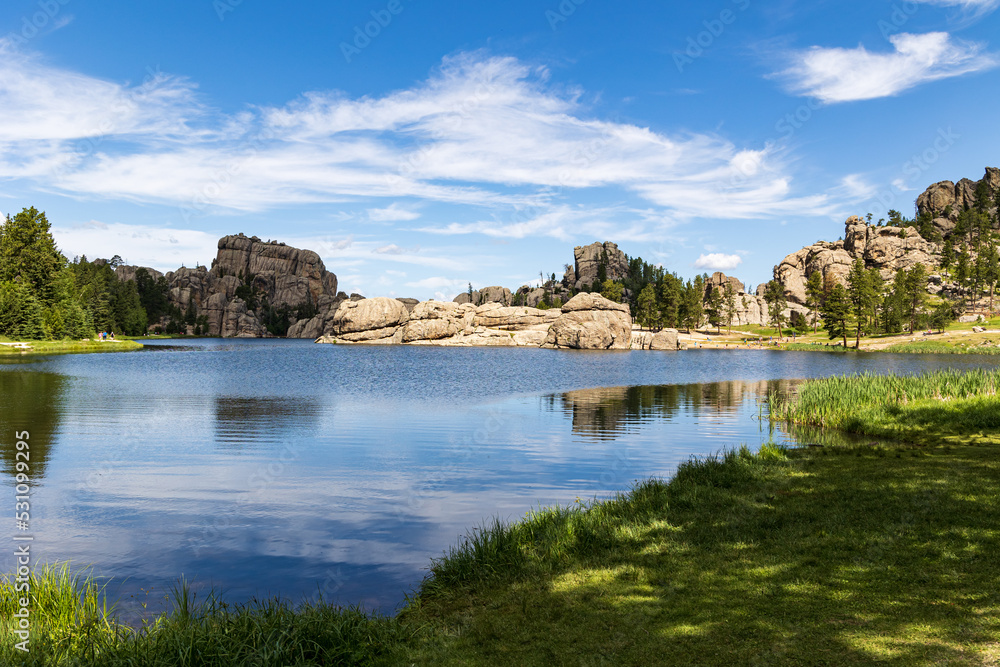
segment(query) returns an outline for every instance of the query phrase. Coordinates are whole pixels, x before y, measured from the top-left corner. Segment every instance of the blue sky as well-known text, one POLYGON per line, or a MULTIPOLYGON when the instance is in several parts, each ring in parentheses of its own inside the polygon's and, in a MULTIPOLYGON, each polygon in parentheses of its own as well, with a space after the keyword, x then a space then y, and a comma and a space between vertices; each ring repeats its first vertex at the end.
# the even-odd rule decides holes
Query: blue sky
POLYGON ((58 243, 67 255, 111 256, 165 270, 212 261, 219 236, 241 232, 316 250, 347 292, 449 299, 466 287, 536 283, 540 271, 561 273, 575 246, 604 240, 686 277, 719 269, 755 285, 770 278, 772 266, 804 245, 841 236, 846 216, 896 208, 911 216, 916 195, 934 181, 981 177, 985 166, 1000 166, 1000 44, 990 41, 1000 25, 1000 0, 845 1, 741 0, 612 3, 596 0, 465 2, 418 0, 270 3, 259 0, 182 0, 166 3, 7 0, 0 12, 0 212, 33 205, 47 211, 58 243))

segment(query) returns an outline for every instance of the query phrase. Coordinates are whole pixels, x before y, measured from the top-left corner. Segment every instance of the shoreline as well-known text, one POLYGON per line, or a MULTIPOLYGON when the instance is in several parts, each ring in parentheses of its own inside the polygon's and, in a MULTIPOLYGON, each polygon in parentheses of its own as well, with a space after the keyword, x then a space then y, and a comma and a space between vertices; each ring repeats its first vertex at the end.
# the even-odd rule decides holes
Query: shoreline
MULTIPOLYGON (((608 499, 537 509, 511 524, 488 520, 430 564, 430 573, 395 617, 325 604, 297 608, 283 601, 229 607, 214 599, 203 606, 193 604, 182 582, 175 593, 175 609, 143 634, 120 629, 111 618, 96 639, 107 661, 153 655, 167 665, 182 645, 229 658, 269 650, 283 636, 293 654, 274 655, 274 665, 297 654, 327 665, 333 655, 350 655, 354 664, 519 664, 600 657, 619 664, 691 664, 692 656, 709 664, 812 663, 816 657, 835 650, 840 664, 865 664, 885 660, 921 665, 961 658, 989 662, 1000 648, 1000 593, 993 589, 1000 553, 995 547, 995 507, 1000 499, 998 398, 988 391, 999 371, 943 372, 917 377, 844 376, 815 381, 792 400, 802 413, 781 412, 788 404, 775 403, 776 420, 812 423, 811 404, 838 415, 836 425, 870 435, 868 444, 784 449, 767 444, 755 453, 743 447, 683 463, 669 481, 646 479, 608 499), (913 418, 936 410, 927 424, 913 418), (900 444, 887 445, 890 431, 900 444)), ((100 593, 95 584, 64 579, 53 586, 84 588, 95 602, 100 593)))
POLYGON ((80 354, 139 351, 143 348, 142 344, 130 338, 123 338, 115 340, 101 341, 96 339, 51 341, 24 341, 0 342, 0 357, 9 356, 60 354, 80 354))

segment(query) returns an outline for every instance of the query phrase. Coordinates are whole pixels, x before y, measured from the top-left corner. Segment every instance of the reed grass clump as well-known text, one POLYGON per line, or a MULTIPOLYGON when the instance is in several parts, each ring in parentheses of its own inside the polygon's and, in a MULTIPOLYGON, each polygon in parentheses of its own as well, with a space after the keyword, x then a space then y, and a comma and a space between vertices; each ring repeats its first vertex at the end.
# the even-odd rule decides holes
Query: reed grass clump
POLYGON ((1000 370, 979 369, 964 371, 948 369, 916 375, 880 375, 869 373, 812 380, 801 385, 795 395, 783 395, 774 391, 768 398, 770 420, 829 428, 889 438, 904 439, 980 434, 1000 428, 1000 398, 996 395, 1000 382, 1000 370))

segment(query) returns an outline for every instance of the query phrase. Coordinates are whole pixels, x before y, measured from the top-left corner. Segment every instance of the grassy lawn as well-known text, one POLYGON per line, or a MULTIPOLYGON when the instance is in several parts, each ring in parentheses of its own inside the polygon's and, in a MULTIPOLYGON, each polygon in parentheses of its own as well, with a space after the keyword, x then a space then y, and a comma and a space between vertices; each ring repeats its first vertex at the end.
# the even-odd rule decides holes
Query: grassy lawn
POLYGON ((80 340, 45 341, 26 341, 22 343, 10 344, 16 342, 3 339, 0 343, 0 355, 45 354, 118 352, 139 350, 143 347, 140 343, 128 339, 123 338, 114 341, 80 340))
MULTIPOLYGON (((231 608, 217 601, 197 608, 179 592, 175 611, 139 633, 120 628, 101 611, 97 590, 80 597, 80 584, 57 579, 38 585, 37 650, 26 662, 11 649, 13 638, 0 629, 0 664, 195 665, 397 664, 402 665, 1000 665, 1000 421, 999 372, 937 373, 916 377, 857 376, 809 381, 789 400, 772 399, 777 419, 868 434, 863 445, 733 451, 682 465, 673 480, 648 480, 610 500, 536 511, 514 524, 487 523, 431 565, 431 572, 397 618, 374 617, 322 605, 295 609, 277 603, 231 608)), ((0 585, 0 617, 9 619, 11 593, 0 585)))

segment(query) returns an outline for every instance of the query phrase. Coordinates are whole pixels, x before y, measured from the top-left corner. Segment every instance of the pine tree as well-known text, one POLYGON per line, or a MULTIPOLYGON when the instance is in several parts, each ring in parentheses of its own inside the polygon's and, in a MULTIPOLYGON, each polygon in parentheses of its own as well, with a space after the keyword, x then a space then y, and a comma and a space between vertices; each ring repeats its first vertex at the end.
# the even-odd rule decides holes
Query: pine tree
POLYGON ((807 306, 812 312, 813 328, 815 333, 818 327, 818 313, 823 301, 825 293, 821 272, 815 271, 808 277, 806 286, 807 306))
POLYGON ((847 347, 847 336, 852 326, 851 315, 851 302, 847 291, 843 285, 836 284, 830 291, 826 298, 821 311, 824 327, 827 331, 830 339, 842 338, 845 350, 847 347))
POLYGON ((636 314, 636 319, 641 326, 652 329, 656 327, 658 318, 656 292, 653 284, 648 284, 641 291, 638 298, 636 314))
POLYGON ((847 278, 848 285, 847 291, 851 306, 851 313, 855 325, 856 349, 860 347, 860 337, 865 324, 869 317, 869 313, 874 309, 877 296, 869 273, 865 268, 863 260, 859 258, 854 262, 847 278))
POLYGON ((784 293, 784 289, 780 282, 772 280, 766 284, 764 299, 767 304, 769 317, 771 324, 775 326, 777 334, 781 336, 781 329, 783 322, 783 311, 787 304, 784 293))
POLYGON ((724 309, 724 299, 719 289, 712 287, 710 291, 706 304, 705 310, 708 315, 710 324, 717 327, 718 333, 721 333, 721 323, 724 318, 723 307, 724 309))
POLYGON ((727 325, 728 332, 732 333, 732 323, 736 313, 736 291, 731 282, 726 282, 723 294, 723 315, 727 325))

